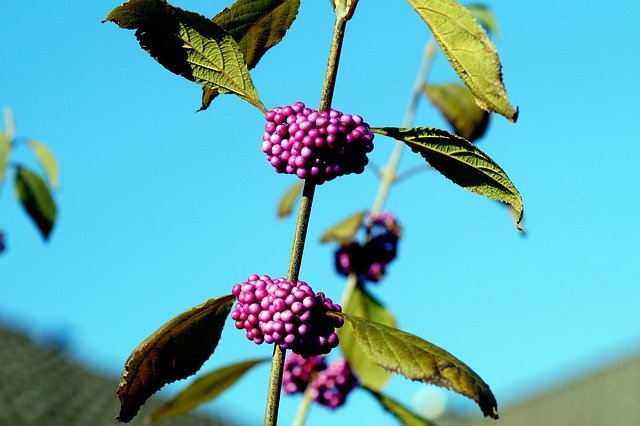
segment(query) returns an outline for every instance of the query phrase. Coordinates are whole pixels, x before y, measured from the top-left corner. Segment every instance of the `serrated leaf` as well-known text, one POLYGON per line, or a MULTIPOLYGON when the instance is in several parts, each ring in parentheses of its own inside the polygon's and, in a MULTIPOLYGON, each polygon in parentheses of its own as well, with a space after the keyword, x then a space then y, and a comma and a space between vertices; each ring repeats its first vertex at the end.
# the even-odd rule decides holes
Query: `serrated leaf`
POLYGON ((48 238, 56 220, 56 205, 46 184, 36 173, 24 167, 19 166, 16 170, 15 183, 14 181, 16 195, 21 202, 26 211, 38 228, 45 240, 48 238))
POLYGON ((320 240, 322 243, 331 242, 348 243, 352 241, 358 231, 367 212, 365 211, 360 211, 350 216, 346 219, 330 228, 323 233, 320 240))
POLYGON ((28 143, 30 147, 33 151, 37 159, 43 169, 52 188, 53 189, 59 189, 59 173, 56 159, 51 150, 44 144, 34 140, 30 140, 28 143))
POLYGON ((499 29, 497 24, 497 20, 495 15, 490 8, 485 5, 481 4, 471 4, 465 6, 471 13, 476 20, 487 32, 496 36, 499 36, 499 29))
POLYGON ((234 384, 255 366, 270 359, 267 358, 261 358, 235 363, 224 367, 202 376, 193 382, 172 399, 162 404, 159 408, 149 415, 144 419, 150 422, 154 422, 167 419, 187 413, 204 403, 212 400, 234 384))
POLYGON ((8 164, 9 153, 11 147, 11 143, 9 135, 5 131, 0 131, 0 184, 4 180, 8 164))
POLYGON ((517 120, 518 113, 509 102, 502 79, 501 64, 495 47, 484 30, 475 20, 469 11, 455 0, 407 0, 427 24, 446 57, 462 80, 474 95, 479 106, 490 112, 497 112, 513 122, 517 120))
POLYGON ((430 100, 441 112, 452 127, 457 135, 471 142, 476 140, 483 136, 488 126, 490 114, 486 111, 477 106, 473 95, 466 86, 456 83, 450 83, 446 84, 428 84, 423 87, 425 93, 430 100))
POLYGON ((365 354, 374 362, 385 369, 400 374, 409 379, 429 383, 452 390, 473 400, 478 404, 484 415, 498 419, 496 400, 489 387, 474 371, 461 361, 441 348, 415 335, 353 315, 333 313, 342 317, 352 325, 355 338, 365 354))
POLYGON ((198 371, 202 365, 214 352, 218 344, 224 324, 235 298, 233 295, 226 295, 206 302, 190 309, 172 319, 147 338, 132 352, 126 363, 117 392, 120 402, 120 412, 116 420, 123 422, 130 421, 149 397, 167 384, 187 377, 198 371))
POLYGON ((278 218, 283 218, 289 216, 292 212, 295 201, 302 191, 304 186, 304 181, 299 181, 290 187, 282 197, 278 203, 277 214, 278 218))
POLYGON ((366 386, 362 385, 360 387, 368 392, 379 402, 383 409, 395 416, 403 426, 435 426, 435 424, 414 412, 399 402, 386 395, 366 386))
MULTIPOLYGON (((252 69, 266 52, 266 51, 280 42, 295 19, 300 5, 300 0, 237 0, 231 7, 226 8, 213 18, 213 22, 221 27, 235 39, 241 52, 243 53, 248 69, 252 69)), ((217 90, 209 88, 203 88, 202 110, 206 109, 218 94, 217 90)))
POLYGON ((502 168, 483 152, 471 143, 461 138, 439 129, 427 128, 418 128, 406 129, 385 127, 387 128, 372 128, 371 131, 402 141, 408 145, 412 151, 418 153, 433 167, 446 177, 463 188, 487 197, 510 205, 517 213, 516 227, 521 230, 519 226, 523 216, 523 202, 520 194, 502 168))
POLYGON ((239 47, 233 37, 206 17, 171 6, 163 0, 132 0, 114 9, 105 20, 113 22, 122 28, 135 30, 135 34, 142 48, 168 70, 198 84, 217 91, 222 94, 233 93, 265 112, 266 108, 260 100, 239 47))
MULTIPOLYGON (((349 323, 345 323, 343 327, 338 330, 341 350, 360 382, 380 391, 391 377, 391 373, 381 368, 366 357, 362 350, 354 339, 353 332, 349 323)), ((343 308, 343 312, 390 326, 395 327, 396 323, 393 314, 378 300, 374 297, 363 287, 361 283, 357 283, 349 299, 343 308)))

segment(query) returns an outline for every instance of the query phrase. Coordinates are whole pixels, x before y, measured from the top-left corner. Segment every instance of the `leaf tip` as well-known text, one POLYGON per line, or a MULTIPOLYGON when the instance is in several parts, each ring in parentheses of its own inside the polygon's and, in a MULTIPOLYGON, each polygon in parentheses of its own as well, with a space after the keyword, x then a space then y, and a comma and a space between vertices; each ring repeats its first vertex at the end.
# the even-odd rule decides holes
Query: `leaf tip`
POLYGON ((517 122, 519 115, 519 106, 517 106, 514 113, 510 119, 511 122, 515 124, 517 122))

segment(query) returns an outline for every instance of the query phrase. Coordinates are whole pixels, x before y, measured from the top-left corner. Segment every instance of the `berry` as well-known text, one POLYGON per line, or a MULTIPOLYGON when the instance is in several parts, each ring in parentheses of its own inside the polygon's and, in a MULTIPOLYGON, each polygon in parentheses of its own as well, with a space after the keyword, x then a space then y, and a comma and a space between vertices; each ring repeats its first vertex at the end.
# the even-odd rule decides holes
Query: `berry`
POLYGON ((369 214, 365 220, 365 228, 369 234, 376 235, 383 233, 392 233, 399 237, 401 236, 402 228, 398 221, 396 215, 388 211, 384 211, 374 214, 369 214))
POLYGON ((312 399, 322 405, 334 409, 339 407, 345 402, 348 395, 358 384, 358 380, 353 374, 345 358, 341 359, 328 365, 327 368, 318 373, 310 386, 311 394, 312 399))
POLYGON ((265 342, 277 344, 283 349, 289 349, 305 358, 328 353, 338 345, 338 337, 334 329, 343 326, 343 318, 328 316, 327 312, 341 312, 341 306, 334 303, 321 292, 315 293, 304 281, 290 282, 283 278, 271 279, 268 275, 259 276, 254 274, 248 277, 248 281, 233 286, 232 291, 237 300, 235 308, 231 315, 237 329, 245 329, 247 338, 257 344, 265 342))
POLYGON ((318 356, 310 357, 306 359, 296 354, 289 354, 285 360, 284 366, 282 386, 283 391, 288 394, 303 393, 306 388, 317 372, 326 369, 326 364, 323 356, 318 356))
POLYGON ((360 116, 354 116, 332 109, 321 112, 308 108, 301 102, 297 102, 292 105, 283 107, 277 107, 267 112, 265 130, 263 137, 262 149, 268 160, 278 173, 294 174, 302 179, 311 179, 319 185, 340 176, 353 173, 361 174, 368 163, 367 154, 372 151, 374 134, 360 116))

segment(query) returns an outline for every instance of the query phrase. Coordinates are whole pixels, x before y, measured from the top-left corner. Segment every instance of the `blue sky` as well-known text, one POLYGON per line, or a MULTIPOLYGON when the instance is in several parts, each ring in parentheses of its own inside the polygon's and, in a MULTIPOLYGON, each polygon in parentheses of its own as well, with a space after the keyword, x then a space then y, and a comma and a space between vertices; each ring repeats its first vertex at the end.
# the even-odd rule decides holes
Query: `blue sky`
MULTIPOLYGON (((0 106, 14 110, 18 134, 42 140, 58 155, 63 186, 58 194, 59 220, 49 243, 44 244, 6 186, 0 194, 0 226, 7 234, 9 249, 0 259, 0 320, 22 325, 36 335, 67 334, 74 356, 115 376, 135 345, 171 317, 209 298, 229 293, 231 286, 253 273, 285 276, 295 220, 275 220, 275 202, 295 179, 273 173, 260 150, 263 118, 258 110, 232 96, 221 96, 208 111, 198 113, 200 88, 164 70, 139 48, 131 32, 100 22, 118 2, 40 2, 5 2, 0 8, 0 52, 4 58, 0 83, 0 106)), ((496 42, 510 99, 521 111, 515 126, 497 115, 479 146, 505 169, 524 197, 526 236, 518 235, 505 208, 457 187, 433 172, 419 174, 393 188, 388 204, 406 227, 399 258, 390 268, 389 276, 373 290, 396 313, 401 327, 443 347, 467 363, 488 382, 502 405, 640 349, 639 281, 635 273, 640 237, 635 221, 640 213, 637 164, 640 148, 637 137, 639 48, 635 22, 640 6, 626 2, 582 2, 579 6, 542 0, 533 7, 516 2, 489 1, 499 20, 501 36, 496 42)), ((333 106, 360 115, 374 126, 400 126, 429 31, 406 2, 362 2, 348 27, 333 106)), ((302 101, 312 106, 318 105, 332 24, 330 2, 304 2, 299 16, 284 41, 266 55, 251 75, 267 107, 302 101)), ((315 243, 326 227, 372 204, 378 179, 369 171, 318 187, 301 278, 338 300, 344 281, 331 268, 332 248, 315 243)), ((211 407, 251 424, 261 424, 264 397, 268 370, 258 368, 211 407)), ((346 408, 334 414, 314 407, 311 423, 351 424, 357 412, 394 425, 363 392, 355 392, 346 408)), ((271 347, 250 345, 229 323, 217 352, 204 370, 239 359, 271 354, 271 347)), ((389 393, 408 403, 423 385, 395 377, 388 388, 389 393)), ((172 4, 211 16, 227 4, 222 2, 176 1, 172 4)), ((447 127, 427 102, 421 102, 415 125, 447 127)), ((456 79, 440 54, 429 78, 435 83, 456 79)), ((383 165, 394 143, 378 136, 371 161, 383 165)), ((297 405, 296 398, 284 398, 281 423, 289 424, 297 405)), ((401 167, 406 170, 422 161, 406 151, 401 167)), ((34 164, 25 149, 15 159, 34 164)))

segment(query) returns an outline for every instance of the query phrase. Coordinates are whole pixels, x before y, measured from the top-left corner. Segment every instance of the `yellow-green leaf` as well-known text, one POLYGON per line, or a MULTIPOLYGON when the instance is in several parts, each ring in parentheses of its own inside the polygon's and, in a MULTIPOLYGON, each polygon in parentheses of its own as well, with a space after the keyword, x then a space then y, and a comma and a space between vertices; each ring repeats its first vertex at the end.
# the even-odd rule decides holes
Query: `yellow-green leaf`
POLYGON ((429 383, 452 390, 473 400, 477 403, 485 416, 498 418, 497 405, 495 398, 489 387, 474 371, 461 361, 443 349, 417 336, 394 328, 352 315, 335 313, 330 315, 339 315, 351 324, 354 332, 355 339, 369 359, 384 368, 395 373, 400 374, 409 379, 429 383))
POLYGON ((473 94, 479 106, 490 112, 497 112, 515 123, 518 113, 509 102, 502 78, 501 64, 495 47, 484 30, 475 20, 469 11, 455 0, 407 0, 429 27, 443 52, 454 69, 473 94))
POLYGON ((116 420, 123 422, 130 421, 149 397, 167 384, 194 374, 213 353, 217 347, 225 322, 235 298, 233 295, 226 295, 206 302, 190 309, 172 319, 147 338, 132 352, 126 363, 117 392, 120 402, 120 412, 116 420))
POLYGON ((28 142, 35 155, 43 169, 52 188, 57 190, 59 187, 59 173, 56 159, 51 150, 44 144, 34 140, 28 142))
POLYGON ((224 94, 230 93, 235 94, 265 112, 266 108, 260 100, 239 47, 231 35, 210 20, 203 16, 171 6, 163 0, 132 0, 113 10, 106 19, 123 28, 135 30, 135 34, 142 48, 168 70, 198 84, 224 94))
POLYGON ((277 214, 278 218, 283 218, 289 216, 292 212, 294 203, 297 198, 302 191, 304 186, 304 181, 299 181, 290 187, 282 197, 278 203, 277 214))
POLYGON ((520 225, 523 215, 523 202, 520 194, 503 169, 481 150, 466 140, 439 129, 427 128, 416 128, 408 129, 387 127, 385 128, 371 128, 373 132, 381 134, 402 141, 410 147, 412 151, 418 153, 433 167, 450 180, 463 188, 500 202, 510 205, 517 214, 516 226, 521 230, 520 225))
POLYGON ((6 174, 8 163, 9 154, 11 146, 10 136, 4 131, 0 131, 0 183, 3 181, 6 174))
POLYGON ((370 393, 381 405, 383 409, 384 409, 393 415, 400 421, 403 426, 435 426, 434 423, 422 417, 394 399, 371 388, 361 384, 361 388, 370 393))
POLYGON ((363 219, 367 212, 365 211, 360 211, 350 216, 341 222, 333 226, 322 234, 320 241, 323 243, 330 242, 348 243, 352 241, 360 228, 363 219))
POLYGON ((36 173, 24 167, 17 167, 14 185, 16 194, 28 214, 40 231, 45 240, 48 238, 56 220, 56 205, 46 184, 36 173))
POLYGON ((161 405, 158 409, 146 417, 146 421, 153 422, 167 419, 187 413, 204 403, 211 401, 227 389, 233 385, 251 369, 257 365, 270 359, 267 358, 261 358, 235 363, 224 367, 207 374, 199 377, 179 393, 175 397, 161 405))

